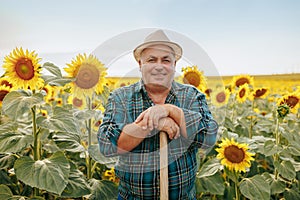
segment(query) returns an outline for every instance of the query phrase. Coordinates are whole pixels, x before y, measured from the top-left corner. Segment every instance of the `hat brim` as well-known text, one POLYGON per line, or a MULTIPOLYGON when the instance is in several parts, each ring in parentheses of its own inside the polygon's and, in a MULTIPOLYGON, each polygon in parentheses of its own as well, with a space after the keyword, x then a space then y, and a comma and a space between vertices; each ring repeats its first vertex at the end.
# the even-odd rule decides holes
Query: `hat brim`
POLYGON ((152 42, 147 42, 142 44, 135 48, 134 52, 134 56, 137 62, 141 61, 140 60, 140 57, 143 50, 153 45, 164 45, 168 46, 173 49, 175 56, 175 60, 178 61, 182 56, 182 48, 177 44, 172 42, 162 41, 150 41, 152 42))

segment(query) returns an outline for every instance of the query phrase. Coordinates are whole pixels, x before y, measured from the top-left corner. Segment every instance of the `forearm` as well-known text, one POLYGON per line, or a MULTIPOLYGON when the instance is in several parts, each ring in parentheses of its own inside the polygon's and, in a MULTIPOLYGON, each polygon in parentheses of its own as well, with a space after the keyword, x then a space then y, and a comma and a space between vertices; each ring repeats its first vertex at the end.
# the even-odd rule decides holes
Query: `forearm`
POLYGON ((187 138, 186 127, 186 125, 184 113, 182 109, 174 105, 170 104, 165 104, 165 106, 167 109, 169 113, 169 117, 173 119, 180 128, 181 135, 186 138, 187 138))
POLYGON ((117 143, 118 145, 118 153, 122 154, 130 151, 140 144, 144 139, 150 132, 150 130, 148 129, 144 130, 139 124, 140 123, 133 123, 125 125, 121 133, 117 143))

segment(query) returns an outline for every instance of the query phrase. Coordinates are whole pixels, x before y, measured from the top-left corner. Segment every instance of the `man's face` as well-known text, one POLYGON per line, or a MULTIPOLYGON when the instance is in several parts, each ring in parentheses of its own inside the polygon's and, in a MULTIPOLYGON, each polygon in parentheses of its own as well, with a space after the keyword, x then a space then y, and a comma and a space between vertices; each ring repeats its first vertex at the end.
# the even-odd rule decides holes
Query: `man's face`
POLYGON ((175 67, 176 63, 173 51, 171 48, 165 45, 152 45, 144 50, 141 55, 141 59, 139 63, 143 81, 147 85, 158 85, 163 86, 169 89, 174 78, 175 71, 175 67))

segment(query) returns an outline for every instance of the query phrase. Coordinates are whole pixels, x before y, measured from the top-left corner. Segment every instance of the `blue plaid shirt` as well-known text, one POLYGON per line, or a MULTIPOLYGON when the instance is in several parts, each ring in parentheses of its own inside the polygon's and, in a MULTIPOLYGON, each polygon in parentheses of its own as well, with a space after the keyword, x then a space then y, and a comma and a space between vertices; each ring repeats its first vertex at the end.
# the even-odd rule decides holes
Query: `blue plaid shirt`
MULTIPOLYGON (((159 137, 158 130, 154 130, 136 147, 130 152, 120 155, 117 154, 117 141, 124 126, 133 122, 138 117, 141 112, 154 105, 152 101, 149 97, 142 80, 134 84, 117 89, 109 97, 103 120, 98 132, 98 140, 101 153, 107 156, 120 156, 115 167, 116 174, 120 180, 119 187, 119 194, 122 198, 127 200, 134 199, 159 199, 159 182, 160 178, 159 174, 159 137)), ((206 102, 204 94, 191 85, 186 85, 178 83, 174 81, 167 97, 165 103, 176 105, 182 109, 185 115, 186 127, 188 138, 180 137, 176 139, 168 141, 169 199, 173 200, 182 199, 195 199, 195 178, 197 170, 197 162, 196 155, 199 148, 207 149, 215 144, 216 140, 218 125, 213 119, 206 102)))

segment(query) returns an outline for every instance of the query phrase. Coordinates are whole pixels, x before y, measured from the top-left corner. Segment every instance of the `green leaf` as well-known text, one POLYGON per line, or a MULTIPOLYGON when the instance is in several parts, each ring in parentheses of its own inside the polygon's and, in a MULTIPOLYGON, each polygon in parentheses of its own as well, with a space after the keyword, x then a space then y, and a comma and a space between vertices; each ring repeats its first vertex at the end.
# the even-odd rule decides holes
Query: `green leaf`
POLYGON ((220 173, 217 173, 211 176, 200 178, 201 183, 203 188, 205 188, 205 191, 210 193, 213 194, 219 195, 223 195, 224 193, 225 188, 224 181, 220 173))
POLYGON ((285 191, 285 187, 286 187, 284 182, 283 182, 279 180, 273 180, 271 184, 271 194, 277 194, 281 193, 285 191))
POLYGON ((0 185, 3 184, 7 185, 11 185, 14 184, 12 179, 11 181, 11 176, 10 178, 8 173, 7 175, 7 172, 3 170, 0 170, 0 185))
POLYGON ((117 199, 118 193, 118 188, 116 184, 110 181, 106 180, 102 180, 90 179, 89 181, 92 188, 92 192, 90 198, 89 196, 89 200, 97 200, 101 199, 102 200, 113 200, 117 199))
POLYGON ((52 139, 61 150, 65 150, 71 152, 81 152, 85 151, 85 149, 81 144, 81 139, 78 133, 66 132, 57 132, 53 134, 52 139))
POLYGON ((45 75, 41 77, 44 79, 45 83, 50 85, 53 86, 62 86, 66 85, 66 84, 71 82, 75 80, 71 78, 62 78, 64 77, 60 78, 55 76, 49 76, 45 75))
POLYGON ((11 154, 0 154, 0 169, 14 168, 13 167, 14 162, 16 159, 16 157, 11 154))
POLYGON ((242 194, 249 199, 253 200, 262 199, 270 199, 270 187, 269 185, 264 178, 260 175, 256 175, 250 178, 243 178, 239 185, 239 188, 242 194))
POLYGON ((298 162, 294 160, 290 160, 294 167, 296 172, 300 171, 300 162, 298 162))
POLYGON ((270 156, 280 152, 280 148, 276 145, 275 144, 273 141, 269 140, 265 142, 264 147, 264 152, 265 156, 270 156))
POLYGON ((300 195, 299 190, 296 190, 292 188, 292 189, 287 188, 285 192, 284 193, 284 199, 289 200, 295 200, 299 199, 298 200, 300 199, 300 195))
POLYGON ((72 114, 69 110, 59 107, 54 107, 53 114, 53 116, 49 116, 48 118, 41 117, 37 118, 37 122, 39 126, 56 131, 68 132, 75 133, 79 133, 79 129, 78 124, 74 119, 73 115, 72 114))
POLYGON ((4 185, 0 185, 0 199, 4 199, 3 200, 11 198, 13 195, 13 194, 8 186, 4 185))
POLYGON ((289 152, 291 154, 295 156, 300 156, 300 148, 296 148, 298 147, 291 145, 287 147, 287 149, 289 152))
POLYGON ((17 130, 18 124, 19 123, 14 121, 10 121, 4 124, 1 124, 0 127, 0 133, 8 132, 12 132, 17 130))
POLYGON ((68 179, 70 171, 70 165, 68 161, 62 152, 55 152, 50 158, 42 160, 35 161, 28 157, 22 157, 17 160, 14 167, 17 178, 26 184, 31 186, 49 191, 60 195, 63 191, 67 184, 68 179))
POLYGON ((281 163, 277 162, 274 162, 274 165, 275 167, 278 171, 281 176, 289 180, 291 180, 295 178, 296 176, 296 171, 292 163, 290 162, 292 161, 282 161, 281 163))
POLYGON ((221 169, 222 169, 222 165, 221 165, 219 160, 216 158, 212 159, 211 159, 204 163, 200 170, 197 174, 197 177, 200 178, 214 175, 216 173, 221 169))
POLYGON ((86 109, 84 110, 79 110, 74 112, 74 117, 75 115, 76 119, 81 120, 87 120, 92 118, 100 114, 97 113, 100 111, 94 110, 90 110, 86 109))
POLYGON ((225 117, 225 122, 224 126, 231 131, 234 131, 235 129, 235 127, 232 121, 230 121, 232 120, 227 117, 225 117))
POLYGON ((43 103, 44 102, 42 93, 38 93, 32 94, 31 92, 22 90, 17 90, 19 91, 13 91, 9 93, 5 96, 3 100, 2 107, 3 113, 10 117, 11 119, 15 120, 19 117, 24 115, 23 114, 29 111, 34 105, 38 105, 43 103))
POLYGON ((234 182, 237 183, 238 181, 238 176, 237 176, 235 171, 233 169, 233 171, 228 169, 227 167, 224 167, 224 171, 228 178, 234 182))
POLYGON ((106 157, 102 154, 100 152, 99 147, 96 143, 95 145, 90 145, 88 149, 88 151, 91 157, 96 161, 101 164, 103 164, 107 166, 109 168, 115 167, 114 166, 118 159, 117 157, 106 157))
POLYGON ((19 152, 30 145, 33 141, 33 136, 31 135, 26 135, 21 133, 13 132, 5 132, 0 134, 0 153, 11 153, 11 152, 15 153, 19 152))
POLYGON ((42 67, 44 69, 48 70, 49 72, 57 77, 62 77, 62 74, 60 68, 55 65, 54 64, 49 62, 45 62, 42 67))
MULTIPOLYGON (((295 146, 296 148, 300 148, 300 136, 299 132, 296 131, 299 129, 299 124, 297 128, 296 126, 295 128, 290 130, 286 130, 286 129, 281 131, 281 135, 286 139, 288 140, 289 144, 291 144, 295 146)), ((295 123, 294 121, 293 123, 295 123)))
POLYGON ((90 194, 91 190, 90 192, 91 189, 85 178, 84 174, 79 170, 76 168, 75 163, 74 165, 71 161, 70 165, 71 165, 70 173, 69 177, 68 184, 61 195, 61 197, 75 198, 90 194))

